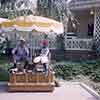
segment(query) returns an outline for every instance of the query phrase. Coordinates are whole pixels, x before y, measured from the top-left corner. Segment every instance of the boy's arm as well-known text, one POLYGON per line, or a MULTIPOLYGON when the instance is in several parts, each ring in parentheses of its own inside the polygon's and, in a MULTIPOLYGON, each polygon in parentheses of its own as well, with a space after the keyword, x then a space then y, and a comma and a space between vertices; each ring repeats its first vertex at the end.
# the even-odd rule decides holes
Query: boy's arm
POLYGON ((17 50, 17 48, 15 48, 12 50, 12 54, 15 55, 17 50))
POLYGON ((40 56, 45 55, 43 56, 48 56, 49 52, 49 48, 46 48, 46 51, 42 49, 40 55, 40 56))
POLYGON ((16 54, 17 48, 14 48, 12 51, 12 52, 14 63, 16 63, 16 54))
POLYGON ((29 50, 26 46, 25 50, 28 56, 29 56, 29 50))
POLYGON ((46 55, 47 57, 49 53, 49 48, 47 48, 46 55))

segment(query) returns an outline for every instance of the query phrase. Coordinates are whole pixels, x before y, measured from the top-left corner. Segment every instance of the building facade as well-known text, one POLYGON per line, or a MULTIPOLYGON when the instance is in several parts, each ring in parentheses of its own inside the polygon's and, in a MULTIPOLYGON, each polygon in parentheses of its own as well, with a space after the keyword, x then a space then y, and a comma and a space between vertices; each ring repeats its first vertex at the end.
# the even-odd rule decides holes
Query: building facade
POLYGON ((72 0, 69 4, 70 9, 73 13, 76 19, 78 20, 79 24, 78 28, 76 32, 77 36, 82 39, 84 38, 85 39, 91 40, 91 38, 94 46, 96 47, 93 47, 97 50, 99 50, 100 48, 100 0, 72 0))

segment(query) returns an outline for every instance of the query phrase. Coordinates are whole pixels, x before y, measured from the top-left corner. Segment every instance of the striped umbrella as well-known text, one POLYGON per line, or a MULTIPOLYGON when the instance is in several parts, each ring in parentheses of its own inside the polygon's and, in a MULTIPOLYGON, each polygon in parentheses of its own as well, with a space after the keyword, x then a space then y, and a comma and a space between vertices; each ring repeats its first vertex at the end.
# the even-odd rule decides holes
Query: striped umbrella
POLYGON ((30 15, 28 16, 21 16, 16 18, 12 20, 8 20, 4 22, 1 23, 1 25, 3 29, 4 30, 13 31, 11 30, 15 29, 19 31, 33 31, 34 30, 38 32, 52 32, 59 33, 57 34, 63 33, 64 29, 63 28, 63 24, 62 23, 49 18, 44 17, 40 16, 36 16, 30 15))

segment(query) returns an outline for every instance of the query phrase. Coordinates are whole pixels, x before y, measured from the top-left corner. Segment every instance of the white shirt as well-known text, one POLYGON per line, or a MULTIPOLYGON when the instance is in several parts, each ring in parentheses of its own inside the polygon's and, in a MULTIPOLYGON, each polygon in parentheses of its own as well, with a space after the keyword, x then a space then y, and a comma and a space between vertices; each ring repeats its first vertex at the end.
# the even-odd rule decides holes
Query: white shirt
POLYGON ((42 48, 40 56, 48 56, 49 52, 49 48, 47 46, 46 48, 42 48))

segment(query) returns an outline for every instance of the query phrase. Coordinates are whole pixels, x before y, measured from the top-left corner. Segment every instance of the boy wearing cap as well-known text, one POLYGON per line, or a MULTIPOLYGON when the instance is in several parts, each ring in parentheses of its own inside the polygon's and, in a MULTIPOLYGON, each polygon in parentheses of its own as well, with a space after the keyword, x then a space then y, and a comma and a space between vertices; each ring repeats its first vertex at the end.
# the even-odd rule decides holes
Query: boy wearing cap
POLYGON ((43 41, 43 46, 41 50, 40 57, 41 55, 41 63, 43 64, 46 76, 47 74, 48 76, 48 58, 49 54, 48 41, 46 40, 43 41))
POLYGON ((48 41, 46 40, 43 41, 43 46, 41 50, 40 56, 48 56, 49 54, 48 41))
POLYGON ((14 60, 14 63, 18 63, 19 62, 24 61, 28 62, 29 55, 29 51, 27 47, 25 45, 25 40, 22 38, 20 38, 20 44, 15 48, 14 48, 12 52, 14 60))

